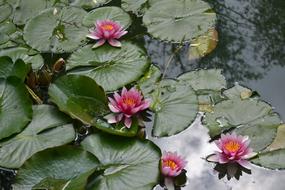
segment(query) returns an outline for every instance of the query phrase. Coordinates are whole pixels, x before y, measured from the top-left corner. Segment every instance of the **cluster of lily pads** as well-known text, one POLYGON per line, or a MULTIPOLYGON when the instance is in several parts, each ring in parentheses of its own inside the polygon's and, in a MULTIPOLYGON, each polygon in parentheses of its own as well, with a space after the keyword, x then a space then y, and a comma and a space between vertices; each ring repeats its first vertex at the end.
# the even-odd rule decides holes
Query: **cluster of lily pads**
POLYGON ((172 179, 182 174, 187 161, 176 153, 166 152, 162 155, 160 149, 144 136, 145 122, 152 121, 152 135, 156 137, 164 137, 177 134, 190 127, 200 111, 204 113, 203 122, 213 140, 222 137, 217 143, 221 152, 211 155, 206 159, 222 164, 234 163, 247 167, 248 162, 273 169, 285 168, 285 150, 284 127, 280 118, 268 103, 261 100, 257 93, 238 85, 227 89, 226 82, 219 69, 190 71, 174 79, 166 79, 158 67, 151 63, 145 49, 138 44, 136 34, 132 29, 132 20, 140 19, 148 31, 143 35, 149 35, 160 40, 175 43, 196 42, 202 36, 213 30, 216 17, 209 4, 200 0, 125 0, 113 2, 105 0, 0 0, 0 143, 0 167, 17 170, 16 178, 13 184, 13 189, 63 189, 67 190, 80 189, 114 189, 118 190, 151 189, 160 182, 161 174, 172 179), (251 151, 249 148, 249 141, 241 136, 249 136, 251 151), (223 139, 223 132, 229 134, 223 139), (249 156, 252 151, 257 154, 249 156))

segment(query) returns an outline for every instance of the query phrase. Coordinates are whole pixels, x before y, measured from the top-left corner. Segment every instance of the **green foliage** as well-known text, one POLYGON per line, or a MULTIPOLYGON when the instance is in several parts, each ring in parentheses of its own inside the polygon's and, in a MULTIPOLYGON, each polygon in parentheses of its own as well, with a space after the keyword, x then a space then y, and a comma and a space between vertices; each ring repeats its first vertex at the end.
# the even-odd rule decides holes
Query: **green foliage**
POLYGON ((141 142, 141 141, 133 139, 125 139, 118 137, 114 137, 102 134, 88 136, 82 143, 83 148, 95 155, 103 166, 104 172, 93 178, 91 178, 91 183, 88 189, 105 190, 113 189, 120 190, 129 190, 138 189, 142 190, 147 189, 151 189, 154 185, 158 183, 159 173, 159 167, 160 153, 159 148, 155 146, 152 142, 148 141, 141 142))
POLYGON ((87 14, 83 9, 72 7, 65 7, 63 8, 53 8, 47 9, 43 11, 38 15, 29 20, 25 26, 24 31, 24 38, 28 45, 37 50, 41 52, 48 52, 59 53, 72 52, 81 45, 85 43, 86 39, 86 35, 88 34, 88 29, 82 25, 82 18, 87 14))
POLYGON ((133 44, 129 42, 123 41, 121 48, 115 48, 110 46, 106 44, 100 48, 92 49, 89 45, 82 48, 78 50, 73 53, 68 61, 67 69, 70 70, 70 74, 76 74, 89 76, 93 79, 107 91, 113 91, 139 79, 144 73, 149 66, 149 62, 146 54, 144 50, 133 44))
POLYGON ((68 124, 70 120, 67 116, 60 112, 52 106, 45 105, 33 106, 33 119, 29 124, 21 133, 5 142, 0 143, 0 166, 7 168, 18 168, 30 157, 37 152, 45 149, 54 147, 62 145, 70 142, 75 139, 75 133, 72 125, 68 124))
POLYGON ((104 115, 107 111, 107 99, 104 90, 94 81, 90 78, 85 76, 75 75, 67 75, 60 78, 53 83, 49 88, 49 94, 51 101, 58 105, 60 110, 70 115, 71 117, 79 120, 85 124, 94 126, 98 117, 104 115))
POLYGON ((171 41, 179 43, 186 41, 190 41, 194 38, 199 36, 205 33, 214 26, 216 18, 216 14, 212 12, 209 4, 203 1, 199 0, 154 0, 149 2, 150 6, 145 12, 143 19, 143 23, 147 28, 149 33, 155 38, 162 40, 171 41))

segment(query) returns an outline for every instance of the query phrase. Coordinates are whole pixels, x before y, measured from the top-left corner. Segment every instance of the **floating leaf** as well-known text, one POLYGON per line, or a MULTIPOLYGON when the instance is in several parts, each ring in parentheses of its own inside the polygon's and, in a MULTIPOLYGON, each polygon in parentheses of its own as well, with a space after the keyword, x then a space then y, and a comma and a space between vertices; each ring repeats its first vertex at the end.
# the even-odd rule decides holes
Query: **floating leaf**
POLYGON ((96 122, 96 123, 95 127, 99 129, 108 133, 121 136, 132 137, 136 136, 139 128, 138 123, 138 121, 133 119, 133 121, 131 126, 129 129, 125 127, 125 126, 122 122, 114 124, 110 124, 105 121, 101 119, 98 119, 96 122))
POLYGON ((30 99, 29 100, 29 95, 23 83, 17 78, 10 77, 7 79, 0 79, 0 139, 4 138, 16 133, 20 132, 32 118, 32 103, 30 99))
POLYGON ((147 0, 122 0, 121 4, 122 8, 126 11, 136 13, 134 14, 140 15, 143 11, 144 13, 144 6, 147 2, 147 0))
POLYGON ((183 83, 168 79, 162 81, 157 85, 155 90, 152 94, 152 102, 151 109, 154 113, 154 124, 153 135, 161 137, 166 136, 174 135, 184 130, 191 125, 191 124, 195 119, 198 112, 198 104, 197 97, 194 91, 190 86, 183 83))
POLYGON ((276 137, 273 142, 268 148, 271 152, 271 150, 283 149, 281 148, 285 149, 285 124, 283 124, 279 126, 278 129, 276 137))
POLYGON ((162 76, 162 74, 160 70, 157 66, 151 65, 149 69, 142 78, 138 81, 138 85, 141 90, 142 90, 143 94, 145 97, 149 97, 154 90, 155 90, 156 86, 159 82, 162 76))
POLYGON ((12 37, 11 35, 17 31, 17 29, 15 25, 8 20, 9 21, 6 21, 0 24, 0 45, 1 43, 0 49, 8 47, 15 45, 16 44, 10 41, 12 37), (9 43, 11 44, 8 44, 9 43))
POLYGON ((121 26, 123 26, 126 30, 131 23, 131 19, 129 15, 125 11, 118 7, 102 7, 93 10, 86 15, 83 20, 83 24, 88 27, 94 27, 95 25, 96 20, 103 20, 108 19, 114 21, 119 22, 121 26))
POLYGON ((277 129, 280 124, 281 121, 279 115, 275 114, 270 114, 261 118, 249 123, 245 126, 238 127, 235 131, 236 133, 244 136, 248 136, 251 142, 250 147, 256 152, 260 151, 264 149, 272 143, 276 135, 277 129))
POLYGON ((125 190, 129 190, 138 189, 142 190, 147 189, 152 189, 153 186, 158 183, 159 173, 160 150, 151 141, 141 141, 134 139, 129 139, 101 134, 96 134, 87 137, 82 143, 83 148, 97 157, 100 162, 104 167, 104 171, 103 171, 94 177, 90 178, 89 189, 104 190, 108 189, 125 190))
POLYGON ((66 75, 56 80, 53 84, 50 85, 49 90, 50 100, 56 104, 60 110, 70 115, 71 117, 79 120, 87 125, 91 125, 94 126, 98 117, 103 115, 108 111, 107 104, 107 99, 103 89, 98 85, 97 85, 95 81, 90 78, 85 76, 73 75, 66 75))
POLYGON ((37 152, 41 151, 45 149, 62 145, 70 142, 75 139, 75 133, 72 125, 67 125, 70 120, 67 116, 55 109, 54 107, 46 105, 42 105, 38 106, 33 106, 33 119, 30 124, 26 127, 24 131, 19 134, 11 139, 7 141, 0 143, 0 166, 7 168, 18 168, 30 157, 37 152))
POLYGON ((68 69, 76 68, 70 71, 71 74, 79 74, 88 76, 92 78, 107 91, 113 91, 139 79, 143 75, 145 71, 149 66, 148 59, 146 53, 142 49, 135 45, 128 42, 123 42, 121 48, 115 48, 108 45, 105 45, 99 48, 93 49, 92 50, 91 45, 86 46, 80 49, 73 53, 68 61, 67 68, 68 69))
POLYGON ((92 9, 99 6, 103 5, 111 1, 112 0, 68 0, 70 1, 70 5, 73 6, 77 6, 81 7, 85 9, 92 9))
MULTIPOLYGON (((13 62, 11 58, 6 56, 2 57, 0 57, 0 78, 7 78, 10 76, 14 76, 20 79, 24 82, 25 79, 30 69, 31 68, 22 61, 23 60, 18 60, 15 62, 13 62)), ((0 53, 1 55, 1 51, 0 53)))
POLYGON ((31 63, 33 69, 39 69, 44 63, 44 61, 41 55, 37 53, 30 54, 30 50, 25 48, 19 47, 15 47, 17 48, 11 48, 3 50, 0 51, 0 56, 9 56, 14 62, 18 59, 22 59, 25 63, 31 63))
POLYGON ((205 117, 204 122, 209 129, 209 133, 211 137, 213 137, 227 130, 234 128, 239 127, 241 131, 246 130, 241 134, 248 135, 255 139, 256 138, 257 144, 254 145, 257 150, 264 148, 264 144, 270 144, 276 132, 276 128, 280 125, 280 117, 273 113, 272 107, 268 104, 256 98, 241 99, 240 94, 240 89, 246 89, 239 86, 236 86, 226 91, 225 90, 224 95, 230 98, 219 103, 214 106, 214 111, 211 113, 206 113, 205 117), (249 127, 253 127, 260 130, 264 133, 268 134, 268 138, 263 137, 268 141, 264 141, 262 145, 257 141, 262 140, 255 137, 259 135, 259 133, 249 127), (248 127, 243 129, 240 127, 248 127))
POLYGON ((222 70, 218 69, 212 69, 204 70, 200 69, 202 70, 193 71, 185 73, 178 77, 178 80, 182 81, 189 85, 195 90, 198 95, 199 106, 199 110, 203 112, 212 112, 213 110, 213 105, 218 102, 222 100, 222 98, 221 93, 222 89, 226 88, 226 82, 225 77, 221 74, 222 70))
POLYGON ((195 71, 185 73, 178 77, 178 80, 187 82, 199 95, 199 91, 209 90, 214 91, 220 91, 225 88, 226 88, 226 82, 225 77, 221 74, 222 70, 218 69, 214 69, 202 70, 203 69, 195 71))
POLYGON ((163 40, 176 42, 191 41, 192 39, 204 34, 211 28, 214 26, 216 18, 216 14, 208 10, 212 10, 209 4, 201 0, 159 0, 150 2, 150 7, 145 13, 143 20, 144 25, 146 26, 149 34, 158 39, 163 40))
POLYGON ((190 47, 189 50, 189 60, 192 60, 197 59, 203 57, 208 54, 209 54, 216 48, 218 41, 218 32, 214 29, 210 29, 207 33, 198 37, 191 41, 190 47))
POLYGON ((12 7, 8 4, 7 3, 5 4, 0 5, 0 13, 1 11, 0 18, 0 23, 6 20, 7 19, 8 19, 12 12, 12 7))
MULTIPOLYGON (((24 164, 19 170, 16 177, 16 181, 14 185, 13 184, 13 189, 18 190, 29 190, 36 185, 41 185, 49 181, 56 182, 56 180, 60 184, 64 183, 64 180, 69 181, 76 180, 76 178, 95 168, 99 166, 98 160, 91 154, 76 147, 68 146, 58 147, 59 148, 48 149, 38 153, 33 156, 27 161, 24 164)), ((68 188, 65 190, 70 190, 73 188, 68 188)))
POLYGON ((20 0, 14 4, 11 3, 12 6, 14 6, 14 13, 13 22, 18 25, 23 25, 27 23, 27 21, 37 15, 42 11, 53 6, 53 5, 57 5, 59 4, 54 4, 54 2, 59 2, 61 1, 47 0, 20 0))
POLYGON ((88 29, 82 25, 82 18, 87 14, 83 9, 72 7, 65 7, 61 9, 59 8, 54 8, 48 9, 42 12, 30 20, 29 20, 24 29, 24 38, 28 45, 37 50, 43 52, 63 53, 67 52, 71 52, 77 48, 81 45, 85 43, 86 37, 88 33, 88 29))
POLYGON ((252 163, 271 169, 285 169, 285 149, 278 149, 280 150, 276 150, 262 153, 258 155, 259 156, 251 160, 252 163))
POLYGON ((251 90, 238 84, 234 84, 236 85, 234 87, 227 90, 223 92, 224 95, 230 99, 235 99, 233 98, 242 99, 246 99, 250 98, 253 93, 251 90))

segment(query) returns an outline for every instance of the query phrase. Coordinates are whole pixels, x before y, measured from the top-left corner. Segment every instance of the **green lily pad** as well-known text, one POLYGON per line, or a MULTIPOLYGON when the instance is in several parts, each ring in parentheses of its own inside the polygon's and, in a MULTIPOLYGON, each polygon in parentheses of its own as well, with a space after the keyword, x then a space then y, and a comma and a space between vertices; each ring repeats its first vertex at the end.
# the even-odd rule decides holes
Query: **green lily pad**
MULTIPOLYGON (((223 93, 228 99, 221 102, 215 105, 212 113, 206 113, 204 120, 204 122, 208 128, 210 136, 214 137, 225 131, 239 127, 247 127, 254 126, 258 128, 263 128, 263 130, 273 130, 272 132, 266 131, 269 135, 268 139, 271 139, 276 132, 277 127, 280 125, 280 118, 274 114, 271 106, 265 102, 257 98, 253 98, 249 97, 248 89, 244 88, 240 86, 236 86, 228 90, 223 93)), ((252 136, 260 135, 255 133, 256 131, 248 128, 243 130, 252 132, 248 134, 244 133, 242 134, 252 136)), ((260 145, 256 144, 255 147, 260 147, 260 145)), ((270 143, 268 141, 264 144, 270 143)))
POLYGON ((27 21, 37 15, 42 11, 48 8, 52 7, 55 1, 53 0, 20 0, 15 3, 16 4, 11 4, 14 8, 14 13, 13 22, 18 25, 23 25, 27 23, 27 21))
POLYGON ((94 177, 89 178, 90 182, 88 189, 105 190, 109 189, 124 190, 131 190, 136 189, 140 190, 151 189, 154 185, 158 183, 159 177, 159 170, 160 152, 159 148, 149 141, 140 141, 135 139, 131 139, 101 134, 96 134, 87 137, 82 143, 83 148, 95 155, 103 166, 104 170, 94 177))
POLYGON ((157 66, 155 66, 152 64, 149 68, 149 69, 142 78, 138 81, 138 85, 144 96, 145 97, 150 97, 152 92, 156 89, 156 85, 160 82, 162 75, 161 71, 160 70, 157 66))
MULTIPOLYGON (((17 31, 17 29, 15 25, 10 21, 8 21, 10 20, 6 21, 0 24, 0 49, 5 48, 6 48, 7 45, 4 44, 7 43, 11 40, 12 36, 11 35, 17 31)), ((12 43, 11 41, 10 43, 12 43)))
POLYGON ((24 31, 24 38, 28 45, 37 50, 43 52, 64 53, 71 52, 86 42, 86 36, 88 33, 88 29, 82 25, 82 19, 87 13, 82 9, 74 7, 65 7, 63 8, 54 8, 48 9, 42 12, 38 15, 29 20, 25 26, 24 31))
POLYGON ((0 139, 2 139, 16 133, 20 132, 32 118, 32 103, 30 99, 29 100, 29 95, 26 89, 24 84, 17 78, 13 77, 10 77, 6 79, 0 79, 0 139))
MULTIPOLYGON (((9 76, 13 76, 17 77, 23 81, 23 83, 25 79, 30 69, 31 68, 27 65, 20 59, 15 62, 9 57, 5 56, 1 57, 0 58, 0 78, 8 78, 9 76)), ((1 55, 1 51, 0 53, 1 55)))
POLYGON ((50 100, 56 104, 60 110, 70 115, 71 117, 79 120, 85 124, 94 126, 98 117, 104 115, 108 111, 107 104, 107 99, 104 90, 98 85, 97 85, 95 81, 90 78, 85 76, 73 75, 66 75, 56 80, 53 84, 51 84, 49 88, 49 92, 50 100))
POLYGON ((131 19, 129 15, 125 11, 118 7, 102 7, 93 10, 86 15, 83 20, 83 24, 88 27, 94 27, 95 25, 96 20, 103 20, 107 19, 118 22, 126 29, 131 23, 131 19))
POLYGON ((188 128, 195 119, 197 115, 198 111, 198 102, 197 97, 194 90, 190 86, 180 82, 173 80, 167 79, 162 81, 156 86, 156 90, 152 93, 151 97, 152 101, 151 109, 154 113, 154 127, 152 132, 154 136, 158 136, 160 137, 165 136, 169 136, 174 135, 188 128))
POLYGON ((144 50, 133 44, 129 42, 122 42, 122 48, 115 48, 108 45, 105 45, 99 48, 93 49, 91 45, 86 46, 74 52, 68 60, 67 69, 72 69, 69 73, 73 74, 77 74, 89 76, 93 79, 107 91, 113 91, 118 89, 130 83, 135 81, 141 77, 149 66, 149 62, 146 54, 144 50))
POLYGON ((44 181, 48 181, 57 182, 58 184, 62 184, 64 180, 68 181, 76 178, 97 167, 98 167, 99 163, 97 159, 91 154, 77 147, 68 146, 59 147, 45 150, 36 154, 29 159, 24 164, 19 170, 17 174, 15 184, 13 184, 13 189, 29 190, 37 185, 44 184, 44 181))
POLYGON ((105 121, 101 119, 98 119, 96 122, 96 123, 95 127, 101 130, 110 134, 118 135, 121 136, 132 137, 136 136, 139 128, 137 120, 133 120, 131 127, 129 129, 125 127, 123 123, 122 122, 114 124, 110 124, 105 121))
POLYGON ((4 5, 0 5, 0 13, 1 11, 0 18, 0 23, 4 21, 9 18, 9 17, 12 13, 13 9, 12 8, 9 4, 2 4, 4 5))
POLYGON ((251 141, 250 146, 254 151, 254 152, 258 152, 264 149, 270 145, 274 140, 276 136, 277 129, 280 124, 281 121, 279 115, 275 114, 269 114, 271 115, 267 115, 262 118, 256 120, 238 128, 234 130, 237 134, 245 136, 248 136, 250 140, 251 141))
POLYGON ((225 77, 221 74, 222 70, 218 69, 212 69, 204 70, 200 69, 202 70, 193 71, 185 73, 178 77, 178 80, 184 82, 189 85, 195 90, 198 95, 199 106, 199 110, 203 112, 212 112, 213 110, 213 105, 218 102, 222 100, 223 100, 222 94, 221 93, 222 89, 226 88, 226 82, 225 77))
POLYGON ((30 55, 30 50, 25 48, 19 47, 15 47, 17 48, 11 48, 3 50, 0 51, 0 56, 9 56, 14 62, 18 59, 22 59, 25 63, 31 63, 33 69, 39 69, 44 63, 44 61, 41 55, 37 53, 31 54, 30 55))
POLYGON ((68 0, 70 1, 70 5, 73 6, 77 6, 81 7, 85 9, 92 9, 98 7, 107 3, 111 1, 112 0, 68 0))
POLYGON ((147 27, 148 33, 152 35, 152 36, 161 40, 171 41, 181 43, 179 42, 189 41, 205 33, 214 26, 216 19, 216 14, 211 11, 211 6, 207 3, 201 0, 157 0, 150 3, 150 7, 145 13, 143 20, 144 25, 147 27))
POLYGON ((75 139, 75 132, 72 125, 66 123, 70 122, 70 120, 67 116, 60 112, 52 106, 44 105, 38 106, 33 106, 33 119, 29 125, 25 128, 23 132, 12 138, 7 141, 0 143, 0 166, 7 168, 18 168, 29 158, 34 154, 45 149, 62 145, 70 142, 75 139))
POLYGON ((57 179, 51 178, 49 177, 44 179, 38 184, 33 187, 32 190, 54 189, 57 190, 84 190, 87 183, 88 178, 94 171, 94 169, 93 169, 89 171, 69 180, 57 179))
POLYGON ((126 11, 136 13, 134 14, 139 15, 144 12, 145 8, 144 6, 147 2, 147 0, 122 0, 121 3, 122 8, 126 11))
POLYGON ((253 163, 257 165, 271 169, 285 169, 285 149, 278 149, 280 150, 276 150, 262 153, 258 155, 259 156, 255 158, 250 160, 253 163))

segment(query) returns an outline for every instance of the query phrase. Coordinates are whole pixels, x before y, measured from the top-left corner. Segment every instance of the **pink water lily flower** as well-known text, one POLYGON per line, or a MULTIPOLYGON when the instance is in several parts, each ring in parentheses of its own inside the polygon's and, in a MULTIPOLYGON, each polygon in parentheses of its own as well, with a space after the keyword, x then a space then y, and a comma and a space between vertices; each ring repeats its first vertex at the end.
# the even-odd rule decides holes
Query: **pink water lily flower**
POLYGON ((141 92, 139 91, 134 87, 129 90, 128 90, 124 87, 122 91, 120 96, 116 91, 114 94, 114 99, 110 97, 107 99, 109 99, 109 103, 108 105, 110 109, 113 113, 108 115, 105 117, 108 121, 108 123, 117 123, 121 121, 122 120, 124 121, 124 125, 128 128, 130 128, 132 124, 132 118, 133 116, 137 116, 139 117, 136 118, 141 119, 138 115, 140 111, 146 110, 150 105, 150 100, 146 99, 142 96, 141 92))
POLYGON ((250 142, 249 138, 247 136, 243 136, 237 135, 234 133, 230 134, 222 134, 220 139, 215 141, 215 143, 219 149, 219 151, 218 151, 213 155, 212 160, 217 162, 221 164, 232 163, 237 163, 242 166, 246 168, 250 169, 250 162, 246 159, 249 159, 254 154, 252 150, 249 146, 250 142))
POLYGON ((95 24, 95 28, 90 29, 90 34, 87 35, 87 37, 95 40, 98 40, 94 46, 92 47, 95 48, 96 48, 103 45, 106 41, 112 46, 117 47, 121 47, 121 43, 117 40, 120 39, 123 35, 127 34, 127 30, 126 32, 121 25, 117 22, 109 20, 97 20, 95 24))
POLYGON ((178 155, 177 156, 177 152, 171 153, 173 152, 168 152, 164 151, 164 152, 161 159, 161 171, 164 176, 173 177, 174 177, 178 176, 185 167, 187 163, 187 161, 185 161, 185 159, 178 155))

